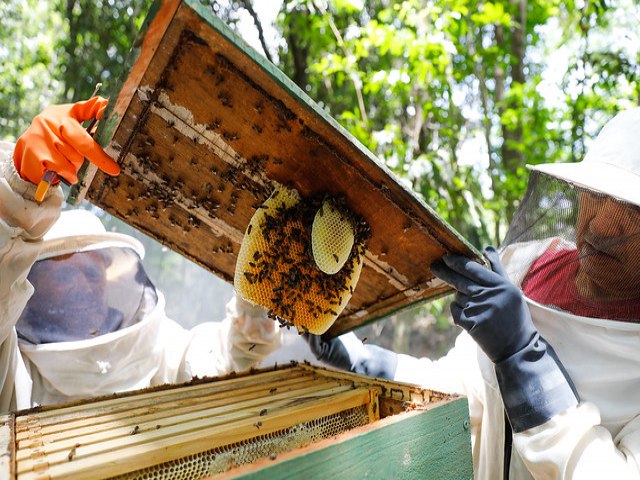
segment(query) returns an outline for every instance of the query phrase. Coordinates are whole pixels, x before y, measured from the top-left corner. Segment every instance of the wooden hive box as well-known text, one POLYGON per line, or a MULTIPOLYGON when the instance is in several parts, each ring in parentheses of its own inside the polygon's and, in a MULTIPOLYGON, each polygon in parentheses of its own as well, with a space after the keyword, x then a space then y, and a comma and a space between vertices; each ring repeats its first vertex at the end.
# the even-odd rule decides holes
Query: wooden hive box
POLYGON ((63 405, 26 410, 2 417, 0 423, 1 454, 0 473, 1 478, 36 479, 86 479, 117 478, 121 479, 210 478, 338 478, 469 479, 473 478, 467 400, 403 384, 332 371, 313 366, 293 364, 239 375, 193 381, 186 384, 149 389, 63 405))
POLYGON ((266 59, 249 47, 197 0, 167 0, 156 2, 136 43, 130 69, 120 88, 112 87, 110 106, 101 123, 96 137, 122 168, 121 176, 113 178, 89 169, 80 189, 72 193, 77 200, 85 195, 90 201, 230 282, 233 278, 237 255, 247 226, 256 209, 278 184, 295 188, 303 197, 324 194, 343 197, 351 209, 366 220, 371 230, 362 273, 353 297, 328 333, 338 335, 414 303, 438 297, 450 292, 450 288, 432 276, 429 266, 447 252, 459 252, 478 259, 481 255, 419 198, 396 180, 383 164, 266 59))

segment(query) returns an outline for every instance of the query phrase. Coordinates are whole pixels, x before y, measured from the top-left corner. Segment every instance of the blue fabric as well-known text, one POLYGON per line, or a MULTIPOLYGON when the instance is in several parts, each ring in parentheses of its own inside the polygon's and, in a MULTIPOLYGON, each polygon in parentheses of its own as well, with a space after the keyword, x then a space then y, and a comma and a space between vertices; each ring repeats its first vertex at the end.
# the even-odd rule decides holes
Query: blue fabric
POLYGON ((432 273, 458 290, 451 306, 451 312, 455 323, 466 330, 495 365, 497 377, 506 410, 514 431, 518 432, 540 425, 570 407, 577 404, 577 396, 569 378, 553 350, 539 334, 532 322, 528 306, 520 290, 510 282, 500 262, 498 252, 491 246, 484 251, 491 265, 491 270, 470 259, 460 255, 446 255, 441 262, 432 264, 432 273))
POLYGON ((357 374, 386 379, 393 379, 396 371, 398 359, 395 353, 381 347, 373 345, 364 345, 352 332, 339 337, 329 338, 329 337, 306 334, 304 336, 308 343, 312 352, 318 360, 338 369, 350 371, 357 374))

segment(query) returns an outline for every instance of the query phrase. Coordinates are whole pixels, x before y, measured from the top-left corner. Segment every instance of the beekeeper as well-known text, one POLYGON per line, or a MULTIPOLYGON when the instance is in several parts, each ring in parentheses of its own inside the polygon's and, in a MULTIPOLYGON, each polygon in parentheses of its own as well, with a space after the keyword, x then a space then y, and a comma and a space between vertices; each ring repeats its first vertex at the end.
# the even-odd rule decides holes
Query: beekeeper
POLYGON ((77 180, 77 172, 85 157, 111 176, 119 173, 119 166, 107 156, 81 125, 82 121, 101 117, 108 101, 97 96, 87 101, 46 108, 14 145, 0 142, 0 412, 135 389, 159 384, 186 381, 194 376, 215 375, 242 370, 255 365, 279 345, 279 330, 261 309, 234 298, 227 304, 225 321, 202 323, 188 331, 166 316, 164 298, 147 277, 141 264, 144 249, 136 239, 122 234, 107 232, 97 217, 84 210, 60 212, 64 194, 60 188, 50 188, 41 204, 33 200, 37 186, 47 169, 74 184, 77 180))
POLYGON ((434 274, 458 290, 451 307, 454 322, 465 329, 448 355, 436 361, 395 354, 375 346, 363 345, 351 334, 332 340, 310 337, 310 345, 318 356, 333 366, 418 384, 437 390, 467 394, 472 430, 473 459, 476 479, 570 478, 575 479, 606 478, 617 479, 640 478, 640 107, 621 112, 604 127, 581 163, 532 165, 527 193, 513 220, 500 256, 492 247, 485 252, 491 269, 453 254, 431 268, 434 274))

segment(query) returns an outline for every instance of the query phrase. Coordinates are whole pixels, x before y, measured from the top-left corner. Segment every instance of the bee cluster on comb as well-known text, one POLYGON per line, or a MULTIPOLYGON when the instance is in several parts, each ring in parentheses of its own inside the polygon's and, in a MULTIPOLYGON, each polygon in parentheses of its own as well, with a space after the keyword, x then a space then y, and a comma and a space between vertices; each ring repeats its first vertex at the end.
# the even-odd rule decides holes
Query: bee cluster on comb
POLYGON ((257 210, 248 225, 237 259, 234 281, 236 292, 247 301, 269 309, 269 316, 279 321, 282 326, 296 327, 300 333, 322 334, 333 324, 351 298, 362 269, 362 259, 370 233, 367 223, 347 206, 344 200, 321 195, 302 199, 295 190, 282 187, 276 189, 257 210))

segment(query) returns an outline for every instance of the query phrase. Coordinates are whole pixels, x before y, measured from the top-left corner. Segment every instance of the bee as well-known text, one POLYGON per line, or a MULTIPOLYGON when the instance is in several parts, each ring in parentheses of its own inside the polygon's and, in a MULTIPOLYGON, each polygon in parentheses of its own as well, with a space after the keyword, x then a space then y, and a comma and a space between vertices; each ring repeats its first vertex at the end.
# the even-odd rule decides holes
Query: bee
POLYGON ((76 449, 81 445, 79 444, 75 444, 70 450, 67 456, 68 460, 68 461, 72 461, 76 453, 76 449))

